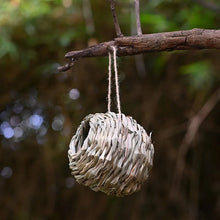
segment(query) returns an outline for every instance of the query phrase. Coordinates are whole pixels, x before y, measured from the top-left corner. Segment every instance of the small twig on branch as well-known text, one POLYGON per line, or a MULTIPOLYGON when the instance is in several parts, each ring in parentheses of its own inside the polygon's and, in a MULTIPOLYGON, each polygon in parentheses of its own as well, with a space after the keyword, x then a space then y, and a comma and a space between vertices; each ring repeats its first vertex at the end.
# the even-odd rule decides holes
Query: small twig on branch
POLYGON ((115 3, 116 5, 115 0, 109 0, 110 4, 110 6, 112 13, 114 24, 116 32, 117 37, 122 37, 123 35, 121 31, 118 19, 116 14, 115 5, 115 3))
POLYGON ((173 185, 171 194, 173 195, 178 192, 182 179, 183 173, 185 166, 185 157, 195 137, 198 131, 200 126, 214 108, 220 99, 220 86, 211 96, 198 113, 193 117, 191 119, 189 122, 188 128, 180 146, 177 158, 177 162, 174 174, 173 185))
MULTIPOLYGON (((220 49, 220 30, 194 29, 191 30, 183 31, 168 32, 151 34, 147 34, 140 36, 136 36, 124 37, 116 38, 112 41, 101 43, 85 49, 81 50, 68 52, 65 56, 68 59, 78 60, 80 58, 89 57, 108 56, 108 51, 111 46, 117 46, 117 56, 125 56, 139 54, 147 52, 151 52, 170 51, 179 50, 212 49, 220 49)), ((68 69, 66 67, 65 71, 68 69)), ((59 69, 62 70, 62 67, 59 69)))
POLYGON ((62 66, 59 66, 58 69, 59 72, 64 72, 70 69, 74 64, 76 60, 76 58, 75 60, 74 58, 69 61, 69 62, 62 66))
POLYGON ((136 22, 137 34, 138 36, 142 35, 142 32, 140 18, 140 7, 139 0, 135 0, 135 8, 136 18, 136 22))

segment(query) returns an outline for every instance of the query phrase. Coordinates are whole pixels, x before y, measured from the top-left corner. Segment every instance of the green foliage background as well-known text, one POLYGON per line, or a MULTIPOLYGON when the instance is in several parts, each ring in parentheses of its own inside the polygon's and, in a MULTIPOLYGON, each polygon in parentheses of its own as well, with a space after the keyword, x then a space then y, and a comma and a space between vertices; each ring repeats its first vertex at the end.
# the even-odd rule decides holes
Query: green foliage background
MULTIPOLYGON (((90 58, 78 61, 71 70, 65 73, 57 73, 57 67, 64 62, 64 55, 67 51, 85 48, 93 43, 111 40, 115 37, 114 29, 108 1, 96 0, 90 1, 92 16, 88 20, 82 9, 90 9, 87 0, 0 0, 0 142, 0 219, 198 219, 220 219, 219 172, 219 163, 220 107, 219 102, 204 122, 203 122, 185 159, 186 165, 180 189, 175 197, 171 197, 173 176, 179 147, 186 131, 189 119, 198 112, 219 85, 220 79, 220 51, 215 50, 166 52, 146 54, 136 57, 124 57, 118 59, 120 75, 122 111, 128 115, 132 115, 148 132, 152 131, 155 150, 154 168, 149 179, 139 192, 131 196, 123 198, 108 197, 101 193, 96 193, 74 182, 69 170, 67 154, 69 141, 83 117, 90 113, 106 112, 107 74, 108 58, 90 58)), ((144 33, 149 33, 190 29, 195 28, 219 29, 220 15, 190 0, 149 0, 141 1, 141 20, 144 33)), ((132 18, 131 8, 127 7, 128 0, 124 0, 116 7, 123 33, 128 36, 134 28, 132 18)), ((219 2, 213 0, 212 3, 219 7, 219 2)))

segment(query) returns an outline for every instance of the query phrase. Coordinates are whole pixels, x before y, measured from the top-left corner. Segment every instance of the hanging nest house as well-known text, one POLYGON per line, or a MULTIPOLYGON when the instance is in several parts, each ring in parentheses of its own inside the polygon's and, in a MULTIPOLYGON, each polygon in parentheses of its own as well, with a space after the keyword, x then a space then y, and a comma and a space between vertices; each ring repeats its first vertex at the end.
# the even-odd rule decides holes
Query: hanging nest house
POLYGON ((123 196, 128 195, 139 190, 144 181, 148 178, 149 172, 153 164, 154 147, 151 141, 151 136, 148 136, 145 130, 135 120, 120 113, 107 112, 109 113, 101 113, 91 114, 84 118, 77 130, 71 141, 68 153, 70 163, 69 164, 73 175, 78 183, 88 186, 95 191, 101 191, 109 195, 123 196))

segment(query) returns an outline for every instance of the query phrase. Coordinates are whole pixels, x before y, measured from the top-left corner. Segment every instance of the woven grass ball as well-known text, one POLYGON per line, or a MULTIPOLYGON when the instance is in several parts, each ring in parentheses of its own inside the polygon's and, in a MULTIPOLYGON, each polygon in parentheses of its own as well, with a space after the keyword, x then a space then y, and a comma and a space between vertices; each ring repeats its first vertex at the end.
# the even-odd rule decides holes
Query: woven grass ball
POLYGON ((153 163, 154 148, 151 142, 151 137, 147 135, 146 131, 133 119, 122 114, 118 114, 111 112, 106 113, 101 113, 91 114, 84 118, 77 130, 71 141, 68 153, 70 163, 69 164, 73 175, 78 183, 88 186, 95 191, 101 191, 109 195, 123 196, 131 194, 139 190, 142 184, 147 178, 153 163))

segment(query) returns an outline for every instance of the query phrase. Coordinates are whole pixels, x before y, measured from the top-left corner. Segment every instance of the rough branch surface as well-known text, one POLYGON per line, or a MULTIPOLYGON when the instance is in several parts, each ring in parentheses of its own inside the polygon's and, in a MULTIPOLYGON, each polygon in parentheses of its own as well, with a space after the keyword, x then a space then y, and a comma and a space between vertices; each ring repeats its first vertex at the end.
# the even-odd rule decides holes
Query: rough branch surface
POLYGON ((220 30, 194 29, 191 30, 181 31, 158 33, 152 34, 147 34, 139 36, 135 36, 123 37, 116 38, 112 41, 104 42, 82 50, 68 52, 65 56, 70 61, 65 65, 59 68, 60 71, 65 71, 69 69, 74 63, 77 60, 84 57, 88 57, 107 56, 111 46, 117 46, 117 56, 122 56, 133 55, 148 52, 172 51, 177 50, 205 49, 220 49, 220 30))

